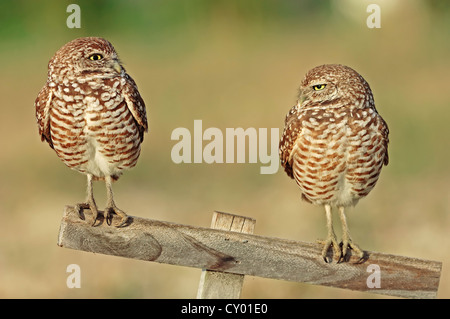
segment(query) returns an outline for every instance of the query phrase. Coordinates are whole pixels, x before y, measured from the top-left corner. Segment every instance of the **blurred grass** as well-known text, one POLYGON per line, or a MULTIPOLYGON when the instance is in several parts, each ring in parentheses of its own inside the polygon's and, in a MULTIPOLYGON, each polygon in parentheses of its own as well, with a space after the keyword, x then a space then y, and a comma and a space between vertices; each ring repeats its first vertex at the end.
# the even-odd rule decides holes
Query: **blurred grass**
MULTIPOLYGON (((179 126, 193 129, 193 119, 203 119, 203 128, 252 127, 282 127, 285 114, 295 102, 298 84, 307 70, 322 63, 342 63, 353 67, 365 77, 373 89, 377 108, 390 126, 390 164, 384 169, 377 187, 348 214, 352 236, 364 249, 444 261, 439 297, 450 298, 449 270, 444 265, 450 261, 450 242, 447 233, 450 228, 449 97, 449 7, 445 1, 401 1, 379 2, 382 10, 382 27, 376 31, 365 27, 367 2, 343 1, 195 1, 81 1, 82 29, 66 29, 66 1, 3 1, 0 7, 0 64, 1 123, 0 130, 0 217, 0 298, 172 298, 195 297, 200 270, 77 252, 56 247, 56 238, 63 207, 84 199, 85 177, 66 168, 46 144, 40 142, 35 121, 33 101, 45 81, 48 61, 57 49, 75 37, 95 35, 104 36, 114 44, 128 71, 136 81, 148 107, 150 133, 145 138, 140 162, 115 184, 116 200, 131 215, 209 227, 213 209, 257 218, 256 234, 309 241, 325 236, 325 220, 322 208, 301 203, 298 188, 280 169, 275 175, 259 175, 260 164, 174 164, 169 155, 174 142, 170 140, 171 131, 179 126), (66 288, 66 266, 72 263, 80 264, 82 274, 82 289, 66 288)), ((377 296, 342 290, 258 278, 248 277, 244 285, 243 298, 371 298, 377 296)), ((102 207, 105 201, 104 184, 95 183, 96 202, 102 207)))

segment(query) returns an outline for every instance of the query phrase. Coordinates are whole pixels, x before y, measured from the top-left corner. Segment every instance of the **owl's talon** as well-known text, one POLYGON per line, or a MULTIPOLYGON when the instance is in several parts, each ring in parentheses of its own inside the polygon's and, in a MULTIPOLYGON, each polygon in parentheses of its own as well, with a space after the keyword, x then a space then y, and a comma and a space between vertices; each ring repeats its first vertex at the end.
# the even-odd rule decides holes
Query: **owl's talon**
POLYGON ((127 216, 123 217, 122 218, 120 224, 116 226, 118 228, 126 226, 126 223, 127 225, 129 221, 129 217, 127 216))
POLYGON ((75 205, 75 210, 77 214, 81 220, 85 220, 85 217, 83 211, 84 209, 88 209, 90 208, 88 204, 86 203, 80 203, 75 205))
POLYGON ((104 220, 109 227, 111 224, 112 219, 112 215, 109 210, 108 207, 106 210, 105 208, 104 215, 104 220))
POLYGON ((347 254, 348 249, 351 249, 359 258, 358 262, 356 263, 360 263, 365 260, 365 255, 363 250, 357 245, 352 242, 351 239, 344 239, 342 243, 341 241, 342 251, 342 261, 345 261, 347 254))
POLYGON ((95 211, 93 211, 91 210, 93 214, 93 221, 91 225, 91 226, 95 226, 96 223, 98 218, 98 212, 95 208, 95 211))
POLYGON ((368 258, 368 254, 367 253, 363 251, 363 256, 361 257, 360 258, 356 263, 357 264, 361 264, 365 262, 368 258))
POLYGON ((346 257, 341 251, 341 253, 338 259, 337 264, 343 263, 343 262, 347 261, 346 258, 346 257))
MULTIPOLYGON (((322 254, 321 254, 323 258, 326 263, 330 263, 333 261, 333 257, 336 256, 341 256, 342 253, 336 238, 334 237, 328 237, 327 239, 323 241, 323 240, 318 241, 319 243, 324 245, 323 249, 322 250, 322 254), (329 259, 328 256, 328 252, 331 247, 333 249, 333 253, 329 259)), ((342 257, 339 257, 339 261, 340 259, 342 257)))
POLYGON ((98 211, 96 206, 94 202, 94 204, 86 203, 80 203, 75 205, 75 210, 81 220, 85 220, 85 216, 83 212, 83 210, 88 209, 92 212, 93 216, 93 221, 91 225, 94 227, 98 217, 98 211))
POLYGON ((114 206, 110 207, 107 207, 105 210, 104 216, 106 223, 110 226, 112 223, 112 215, 113 213, 121 217, 121 220, 119 224, 115 226, 115 227, 119 228, 125 226, 127 223, 129 219, 128 215, 124 212, 118 208, 114 206))

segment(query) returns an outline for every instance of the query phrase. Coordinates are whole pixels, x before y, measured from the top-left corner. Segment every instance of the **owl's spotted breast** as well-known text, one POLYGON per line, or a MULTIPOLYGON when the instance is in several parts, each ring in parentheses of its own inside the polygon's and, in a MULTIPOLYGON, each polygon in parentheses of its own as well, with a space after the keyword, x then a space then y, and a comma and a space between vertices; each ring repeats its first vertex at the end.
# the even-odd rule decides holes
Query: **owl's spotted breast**
POLYGON ((337 206, 344 206, 355 205, 361 197, 366 196, 375 185, 378 178, 381 167, 387 159, 385 155, 387 146, 383 142, 383 130, 387 129, 378 114, 371 109, 358 109, 352 110, 340 109, 324 110, 307 110, 295 115, 283 136, 295 136, 289 139, 292 144, 289 148, 284 147, 287 161, 284 165, 291 177, 295 179, 301 190, 304 199, 315 204, 329 204, 337 206))
POLYGON ((57 86, 50 110, 50 130, 55 151, 67 166, 80 172, 93 175, 97 178, 103 178, 108 175, 119 176, 123 170, 135 166, 140 153, 140 143, 142 138, 137 123, 127 105, 124 96, 117 91, 122 79, 107 79, 101 84, 92 85, 88 89, 81 85, 75 87, 71 86, 66 87, 57 86), (71 91, 80 94, 80 98, 72 98, 71 91), (89 97, 84 94, 89 91, 89 97))

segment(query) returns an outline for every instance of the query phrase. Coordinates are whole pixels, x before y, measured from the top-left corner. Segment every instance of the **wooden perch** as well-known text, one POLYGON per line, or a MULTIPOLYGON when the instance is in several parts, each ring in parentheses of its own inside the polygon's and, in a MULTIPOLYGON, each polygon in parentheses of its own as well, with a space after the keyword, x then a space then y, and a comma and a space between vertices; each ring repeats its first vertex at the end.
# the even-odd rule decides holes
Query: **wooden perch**
MULTIPOLYGON (((241 295, 242 287, 245 275, 243 275, 203 269, 201 275, 197 297, 199 299, 239 299, 241 295)), ((253 233, 256 221, 254 219, 221 212, 214 212, 211 224, 211 228, 237 232, 246 233, 253 233)))
MULTIPOLYGON (((348 289, 379 294, 411 298, 436 298, 439 282, 442 264, 438 262, 374 252, 366 252, 368 257, 363 263, 357 263, 358 258, 352 255, 347 262, 338 264, 334 262, 328 264, 323 261, 320 244, 281 239, 223 230, 190 226, 135 217, 131 217, 128 226, 119 228, 109 226, 101 220, 96 227, 91 226, 92 215, 89 210, 84 211, 87 222, 80 219, 72 207, 67 206, 61 223, 58 241, 59 246, 73 249, 182 266, 193 267, 229 273, 293 281, 348 289), (378 270, 379 289, 371 285, 371 276, 376 276, 372 269, 378 270)), ((118 223, 119 218, 114 216, 112 224, 118 223)))

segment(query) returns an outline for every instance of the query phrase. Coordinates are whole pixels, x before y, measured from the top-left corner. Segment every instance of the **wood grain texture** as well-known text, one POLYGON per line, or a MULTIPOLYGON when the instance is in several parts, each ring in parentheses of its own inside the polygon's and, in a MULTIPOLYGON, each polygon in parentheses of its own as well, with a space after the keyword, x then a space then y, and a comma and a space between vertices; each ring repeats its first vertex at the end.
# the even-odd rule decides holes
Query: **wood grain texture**
MULTIPOLYGON (((241 295, 243 282, 245 276, 243 275, 210 270, 203 269, 201 274, 199 286, 197 295, 197 299, 239 299, 241 295)), ((244 233, 253 233, 256 221, 251 218, 215 211, 212 216, 211 228, 244 233)))
MULTIPOLYGON (((352 255, 346 263, 323 263, 320 244, 304 242, 208 228, 197 227, 130 216, 130 222, 126 227, 118 228, 106 225, 102 220, 96 228, 79 218, 72 207, 67 206, 62 219, 58 241, 58 246, 79 250, 182 266, 193 267, 231 273, 292 281, 348 289, 372 293, 411 298, 435 298, 437 295, 442 263, 434 261, 367 251, 367 259, 362 263, 358 263, 358 258, 352 255), (372 274, 366 270, 370 264, 378 265, 380 269, 381 288, 368 288, 367 279, 372 274)), ((84 212, 87 220, 91 220, 92 216, 88 210, 84 212)), ((119 222, 119 218, 114 216, 113 225, 119 222)))

